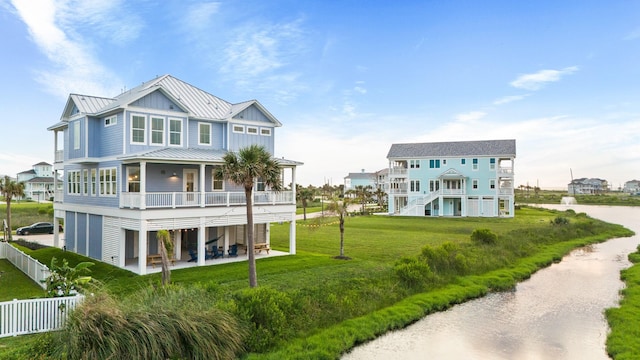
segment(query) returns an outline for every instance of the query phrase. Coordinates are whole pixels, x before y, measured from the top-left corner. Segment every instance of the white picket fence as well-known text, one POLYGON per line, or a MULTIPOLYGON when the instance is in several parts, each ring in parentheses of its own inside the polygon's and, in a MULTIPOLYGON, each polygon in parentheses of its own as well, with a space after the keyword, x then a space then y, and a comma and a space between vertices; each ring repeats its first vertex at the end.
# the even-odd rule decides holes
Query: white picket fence
POLYGON ((9 243, 0 241, 0 259, 7 259, 17 268, 28 276, 43 288, 46 288, 46 284, 44 281, 50 274, 49 268, 30 256, 18 249, 10 245, 9 243))
POLYGON ((23 300, 16 300, 4 302, 0 302, 0 338, 5 337, 45 332, 55 330, 63 327, 68 317, 69 312, 73 309, 84 299, 84 295, 78 295, 71 297, 47 298, 23 300))

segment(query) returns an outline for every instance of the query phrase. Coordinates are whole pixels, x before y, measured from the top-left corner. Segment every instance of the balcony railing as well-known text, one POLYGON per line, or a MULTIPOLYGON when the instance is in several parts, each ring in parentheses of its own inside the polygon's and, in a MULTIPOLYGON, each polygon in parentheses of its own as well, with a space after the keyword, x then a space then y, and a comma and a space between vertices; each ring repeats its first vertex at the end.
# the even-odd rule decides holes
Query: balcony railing
POLYGON ((508 175, 513 176, 514 172, 512 167, 499 167, 497 173, 500 175, 508 175))
POLYGON ((55 163, 63 162, 64 160, 64 150, 59 150, 55 151, 55 160, 54 158, 55 163))
MULTIPOLYGON (((208 192, 204 193, 194 192, 153 192, 144 194, 136 193, 124 192, 120 194, 120 207, 136 209, 164 208, 199 207, 222 206, 235 206, 246 205, 245 192, 208 192)), ((265 191, 267 192, 254 192, 253 197, 254 205, 263 205, 294 204, 294 193, 290 191, 277 192, 265 191)))
POLYGON ((399 167, 394 167, 392 168, 391 168, 389 173, 389 177, 406 177, 408 173, 408 169, 407 168, 399 167))
POLYGON ((514 193, 514 189, 512 188, 499 188, 499 195, 513 195, 514 193))

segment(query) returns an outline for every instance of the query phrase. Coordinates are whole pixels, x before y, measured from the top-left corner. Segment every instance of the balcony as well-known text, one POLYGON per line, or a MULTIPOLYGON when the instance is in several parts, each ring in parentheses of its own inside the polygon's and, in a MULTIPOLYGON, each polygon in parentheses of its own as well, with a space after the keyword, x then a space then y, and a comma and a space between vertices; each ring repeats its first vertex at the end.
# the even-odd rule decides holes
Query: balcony
POLYGON ((390 169, 389 176, 390 178, 395 177, 395 178, 402 177, 407 177, 408 171, 408 169, 403 167, 393 167, 390 169))
MULTIPOLYGON (((120 194, 120 208, 143 209, 158 209, 194 207, 229 206, 242 206, 246 205, 245 196, 245 192, 208 192, 204 193, 194 192, 155 192, 143 194, 124 192, 120 194)), ((293 192, 289 191, 277 192, 268 192, 254 192, 253 199, 254 205, 268 205, 293 204, 295 200, 293 192)))
POLYGON ((514 193, 514 189, 512 188, 499 188, 499 195, 513 195, 514 193))
POLYGON ((497 173, 499 176, 506 177, 513 177, 514 175, 513 168, 511 167, 499 167, 497 171, 497 173))

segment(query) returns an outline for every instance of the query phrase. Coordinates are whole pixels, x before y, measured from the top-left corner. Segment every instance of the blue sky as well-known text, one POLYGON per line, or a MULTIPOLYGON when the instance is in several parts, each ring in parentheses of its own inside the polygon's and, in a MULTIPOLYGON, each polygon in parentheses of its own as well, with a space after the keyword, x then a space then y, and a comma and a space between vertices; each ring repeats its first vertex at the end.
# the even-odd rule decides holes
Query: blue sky
POLYGON ((502 139, 517 139, 516 185, 537 185, 543 188, 565 188, 572 176, 605 178, 615 188, 640 175, 640 1, 231 1, 227 2, 183 1, 0 0, 0 100, 2 135, 0 139, 0 174, 14 175, 41 161, 53 163, 53 134, 45 129, 59 120, 69 92, 108 97, 160 75, 168 73, 233 103, 256 98, 285 125, 276 131, 276 155, 304 162, 296 177, 302 185, 340 184, 349 172, 375 171, 389 166, 386 155, 392 143, 502 139))

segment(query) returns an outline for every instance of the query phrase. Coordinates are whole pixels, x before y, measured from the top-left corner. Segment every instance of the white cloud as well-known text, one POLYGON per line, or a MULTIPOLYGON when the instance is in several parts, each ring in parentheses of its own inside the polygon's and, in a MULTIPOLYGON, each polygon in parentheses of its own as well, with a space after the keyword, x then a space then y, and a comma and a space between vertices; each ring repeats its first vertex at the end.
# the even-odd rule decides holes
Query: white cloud
POLYGON ((354 91, 359 93, 361 94, 365 94, 367 93, 367 89, 363 87, 359 86, 355 86, 354 89, 354 91))
POLYGON ((558 81, 564 76, 578 71, 578 66, 572 66, 559 70, 541 70, 535 73, 521 75, 509 84, 513 87, 533 91, 538 90, 548 83, 558 81))
POLYGON ((468 123, 471 122, 475 122, 481 119, 487 115, 485 112, 479 111, 472 111, 470 112, 457 114, 455 117, 456 121, 468 123))
MULTIPOLYGON (((78 38, 77 32, 72 29, 61 26, 70 15, 66 12, 68 3, 51 1, 34 2, 26 0, 14 0, 13 4, 18 15, 27 26, 32 39, 53 65, 54 70, 35 70, 36 80, 44 86, 46 90, 60 97, 66 97, 72 92, 98 95, 113 94, 118 87, 119 82, 115 76, 97 60, 86 41, 82 38, 78 38)), ((87 5, 85 8, 92 8, 87 5)))
POLYGON ((528 96, 529 96, 529 94, 525 94, 523 95, 522 95, 505 96, 501 98, 497 99, 492 103, 495 105, 501 105, 521 100, 528 96))
POLYGON ((196 31, 203 31, 209 24, 211 22, 214 15, 219 13, 221 4, 220 2, 206 2, 204 3, 197 3, 187 7, 187 12, 183 21, 185 25, 191 28, 196 31))

